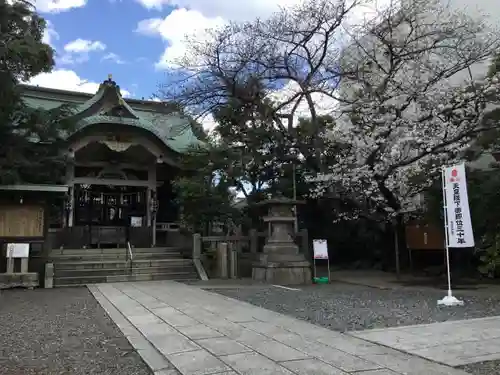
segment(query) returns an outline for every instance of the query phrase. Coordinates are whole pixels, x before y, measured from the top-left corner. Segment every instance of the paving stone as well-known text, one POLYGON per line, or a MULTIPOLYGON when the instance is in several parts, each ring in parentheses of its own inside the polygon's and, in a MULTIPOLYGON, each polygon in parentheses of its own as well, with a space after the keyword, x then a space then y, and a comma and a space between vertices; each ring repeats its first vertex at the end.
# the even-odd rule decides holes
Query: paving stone
POLYGON ((171 363, 162 355, 158 353, 156 349, 152 348, 150 349, 141 349, 137 351, 142 358, 151 369, 153 372, 164 369, 171 369, 172 367, 171 363))
MULTIPOLYGON (((281 362, 280 365, 292 371, 298 375, 347 375, 348 373, 316 359, 305 359, 301 360, 286 362, 281 362)), ((361 375, 371 375, 364 372, 358 374, 361 375)))
POLYGON ((195 342, 217 356, 234 354, 248 352, 252 350, 234 340, 224 337, 219 338, 213 338, 198 340, 195 342))
POLYGON ((441 365, 427 360, 394 350, 391 353, 382 355, 366 355, 364 358, 379 365, 383 368, 387 368, 393 371, 407 375, 465 375, 466 372, 447 366, 441 365))
POLYGON ((279 341, 293 348, 305 353, 310 357, 316 357, 330 364, 347 372, 358 371, 364 371, 381 368, 375 363, 367 361, 359 357, 318 342, 306 340, 303 337, 293 333, 275 335, 275 340, 279 341))
POLYGON ((151 310, 156 309, 169 307, 169 305, 157 299, 154 299, 143 303, 144 307, 151 310))
POLYGON ((500 358, 500 339, 496 338, 495 339, 479 341, 463 342, 435 347, 430 347, 411 351, 411 354, 415 354, 434 361, 454 366, 464 365, 477 362, 477 357, 490 356, 497 359, 500 358))
POLYGON ((354 336, 392 347, 399 350, 451 366, 460 366, 478 362, 484 360, 500 360, 500 317, 495 317, 481 319, 473 319, 466 321, 456 321, 441 323, 429 324, 421 326, 400 327, 353 332, 354 336))
POLYGON ((198 321, 180 312, 169 307, 165 308, 152 310, 156 316, 163 320, 170 325, 174 327, 178 327, 198 325, 199 323, 198 321))
POLYGON ((247 329, 243 327, 239 327, 238 329, 222 331, 229 338, 233 339, 242 343, 246 345, 251 343, 263 341, 269 339, 269 337, 260 334, 251 330, 247 329))
POLYGON ((198 350, 170 355, 166 356, 182 375, 205 375, 229 371, 232 369, 229 367, 220 360, 205 350, 198 350))
POLYGON ((261 334, 272 338, 272 335, 289 333, 290 331, 287 330, 283 328, 277 326, 271 323, 261 322, 250 322, 248 323, 242 323, 241 325, 249 329, 259 333, 261 334))
POLYGON ((379 345, 372 343, 353 337, 345 335, 339 337, 334 336, 332 337, 322 337, 315 340, 318 342, 353 355, 362 356, 369 354, 375 355, 378 354, 387 354, 391 349, 384 346, 379 345))
POLYGON ((256 321, 256 320, 250 312, 246 311, 234 311, 234 307, 231 311, 225 318, 230 321, 234 323, 240 323, 251 322, 256 321))
POLYGON ((272 340, 268 340, 264 341, 256 342, 248 344, 248 346, 263 355, 273 360, 278 362, 310 358, 311 356, 297 350, 289 346, 283 344, 279 342, 272 340))
POLYGON ((143 349, 148 349, 152 346, 150 342, 142 335, 141 334, 138 334, 134 335, 126 335, 127 339, 134 348, 134 349, 138 350, 143 349))
POLYGON ((292 372, 267 358, 257 353, 243 353, 226 356, 221 356, 220 359, 242 375, 294 375, 292 372))
POLYGON ((162 321, 159 322, 161 323, 154 323, 150 324, 140 325, 137 328, 137 330, 147 337, 151 335, 155 335, 172 334, 176 333, 176 330, 172 327, 162 321))
POLYGON ((164 355, 166 355, 188 351, 197 350, 201 348, 192 341, 188 339, 184 336, 180 334, 168 334, 166 335, 154 335, 148 336, 148 340, 156 347, 156 349, 164 355))
POLYGON ((150 312, 145 308, 141 306, 131 307, 125 306, 125 304, 123 304, 123 308, 120 307, 120 311, 125 315, 130 317, 135 316, 142 316, 150 314, 150 312))
POLYGON ((322 344, 314 343, 308 343, 305 347, 301 347, 296 349, 301 350, 310 355, 320 359, 325 362, 330 364, 335 367, 339 368, 346 372, 364 371, 378 369, 384 367, 374 362, 364 359, 322 344))
POLYGON ((211 320, 208 320, 204 319, 199 321, 201 321, 208 326, 219 331, 224 333, 225 332, 233 330, 241 329, 241 325, 231 322, 230 321, 225 319, 218 316, 219 317, 215 317, 211 320))
POLYGON ((400 374, 388 369, 381 369, 377 370, 374 370, 364 371, 357 374, 358 375, 402 375, 400 374))
POLYGON ((177 327, 175 328, 188 337, 192 340, 196 340, 208 338, 222 337, 223 334, 206 326, 202 324, 192 326, 184 327, 177 327))
POLYGON ((161 324, 162 322, 163 321, 153 314, 149 313, 145 315, 129 316, 126 312, 122 312, 130 321, 135 327, 142 326, 153 324, 161 324))
POLYGON ((153 375, 179 375, 179 372, 177 370, 173 369, 165 369, 167 370, 163 370, 155 371, 153 375))

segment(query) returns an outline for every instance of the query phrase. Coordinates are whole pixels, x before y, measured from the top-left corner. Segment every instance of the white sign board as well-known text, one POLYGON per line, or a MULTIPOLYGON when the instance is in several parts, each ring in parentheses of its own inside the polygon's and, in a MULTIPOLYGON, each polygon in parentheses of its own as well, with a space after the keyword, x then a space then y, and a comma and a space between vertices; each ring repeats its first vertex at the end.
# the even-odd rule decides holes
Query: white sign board
POLYGON ((8 243, 7 246, 7 255, 6 253, 7 258, 29 258, 29 254, 30 246, 28 243, 8 243))
POLYGON ((142 217, 131 216, 131 227, 142 227, 142 217))
POLYGON ((313 245, 314 259, 329 259, 328 253, 328 249, 327 240, 313 240, 313 245))
POLYGON ((443 185, 445 201, 445 207, 447 218, 448 247, 455 248, 474 247, 474 240, 471 221, 468 198, 466 177, 464 164, 460 164, 455 166, 444 168, 443 173, 443 185))

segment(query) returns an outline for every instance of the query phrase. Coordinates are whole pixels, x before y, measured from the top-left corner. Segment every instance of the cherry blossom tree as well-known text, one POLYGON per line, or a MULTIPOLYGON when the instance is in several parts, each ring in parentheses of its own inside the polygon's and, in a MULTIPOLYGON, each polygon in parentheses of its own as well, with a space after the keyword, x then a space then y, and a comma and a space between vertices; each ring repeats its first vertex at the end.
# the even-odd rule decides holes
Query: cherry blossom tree
POLYGON ((458 162, 466 150, 481 132, 500 127, 498 116, 500 112, 500 74, 487 74, 487 65, 499 47, 498 35, 485 21, 473 19, 464 14, 442 5, 438 0, 413 0, 387 9, 371 21, 359 25, 351 30, 351 44, 342 54, 339 116, 334 129, 328 134, 328 138, 343 145, 336 161, 329 168, 329 173, 321 175, 313 195, 321 195, 328 191, 345 192, 357 202, 357 210, 349 216, 376 213, 378 218, 388 220, 414 208, 415 200, 439 173, 441 165, 458 162))
POLYGON ((270 120, 281 134, 282 141, 298 149, 305 159, 310 169, 316 171, 323 170, 322 156, 326 139, 322 136, 325 127, 322 118, 333 111, 340 74, 338 67, 342 42, 346 36, 345 25, 363 4, 374 0, 306 0, 295 7, 281 9, 268 19, 259 19, 243 23, 230 23, 220 29, 208 31, 208 39, 188 38, 188 49, 182 59, 172 62, 175 67, 171 72, 167 83, 162 86, 158 96, 164 100, 177 102, 198 118, 215 113, 231 102, 242 107, 250 106, 262 117, 270 120), (309 144, 298 143, 297 125, 300 117, 307 118, 313 131, 314 151, 309 144))

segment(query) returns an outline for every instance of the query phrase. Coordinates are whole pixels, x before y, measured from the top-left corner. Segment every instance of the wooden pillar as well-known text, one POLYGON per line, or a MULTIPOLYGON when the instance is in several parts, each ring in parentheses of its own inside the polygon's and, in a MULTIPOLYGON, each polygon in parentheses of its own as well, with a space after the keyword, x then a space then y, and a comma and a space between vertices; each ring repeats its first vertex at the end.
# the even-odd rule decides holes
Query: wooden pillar
POLYGON ((152 191, 150 187, 148 187, 147 190, 146 196, 147 214, 146 223, 147 227, 151 227, 152 225, 152 218, 151 205, 152 191))
POLYGON ((151 200, 153 196, 156 196, 157 176, 157 167, 156 163, 148 167, 148 178, 147 201, 147 225, 151 228, 152 242, 152 247, 156 246, 156 214, 152 212, 151 207, 151 200))
POLYGON ((74 210, 75 206, 74 193, 74 177, 75 173, 74 170, 75 168, 73 160, 68 160, 66 167, 66 183, 69 187, 68 194, 69 194, 70 204, 69 203, 70 208, 67 217, 67 226, 71 228, 74 224, 74 210))

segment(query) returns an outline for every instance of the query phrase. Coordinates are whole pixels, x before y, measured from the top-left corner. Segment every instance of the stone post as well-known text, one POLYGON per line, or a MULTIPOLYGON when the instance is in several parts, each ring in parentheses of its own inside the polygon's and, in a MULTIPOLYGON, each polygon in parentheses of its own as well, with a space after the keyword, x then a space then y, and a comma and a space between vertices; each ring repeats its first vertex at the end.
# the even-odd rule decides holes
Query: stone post
POLYGON ((309 242, 308 233, 307 229, 301 229, 300 231, 301 241, 301 245, 302 251, 306 258, 306 259, 311 260, 312 258, 310 252, 310 246, 309 242))
POLYGON ((46 263, 45 268, 44 288, 53 288, 54 267, 53 263, 46 263))
POLYGON ((249 233, 250 251, 252 254, 256 254, 258 251, 258 234, 257 230, 253 229, 250 229, 249 233))
POLYGON ((193 235, 193 259, 200 259, 201 255, 201 235, 202 234, 196 233, 194 234, 193 235))
POLYGON ((217 248, 217 266, 219 278, 226 279, 228 278, 228 244, 226 243, 219 243, 218 247, 217 248))
POLYGON ((239 247, 238 247, 233 244, 229 247, 228 251, 229 255, 229 264, 230 272, 229 276, 232 280, 237 278, 237 270, 238 266, 237 259, 238 259, 239 247))

